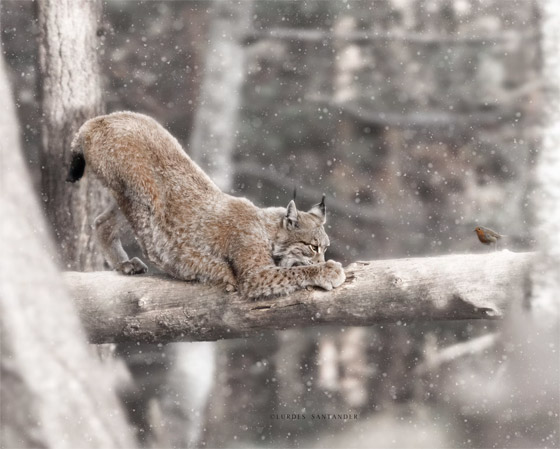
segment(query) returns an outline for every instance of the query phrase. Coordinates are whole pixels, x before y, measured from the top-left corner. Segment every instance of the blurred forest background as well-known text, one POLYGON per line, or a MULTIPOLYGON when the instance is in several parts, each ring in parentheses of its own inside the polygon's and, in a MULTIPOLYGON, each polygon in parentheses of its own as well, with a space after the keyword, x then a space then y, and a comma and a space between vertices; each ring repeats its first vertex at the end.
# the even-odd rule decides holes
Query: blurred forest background
MULTIPOLYGON (((126 109, 146 113, 164 125, 222 188, 262 206, 286 206, 296 187, 298 207, 308 208, 327 193, 329 257, 346 264, 361 260, 489 251, 478 242, 473 230, 476 225, 488 226, 508 235, 505 248, 515 251, 534 249, 532 194, 543 98, 539 4, 530 0, 282 0, 227 2, 106 0, 97 32, 105 109, 109 112, 126 109), (218 48, 228 48, 235 56, 214 60, 218 48), (207 150, 208 136, 225 138, 207 150)), ((121 346, 115 350, 126 363, 107 361, 107 369, 121 372, 124 395, 143 446, 156 447, 559 447, 557 368, 544 369, 538 339, 529 341, 518 317, 504 323, 488 322, 401 323, 360 328, 325 327, 264 333, 254 338, 220 342, 121 346), (276 414, 357 413, 360 419, 348 422, 275 419, 276 414)), ((42 188, 41 136, 43 116, 36 2, 1 0, 2 48, 11 74, 27 158, 39 195, 42 188)))

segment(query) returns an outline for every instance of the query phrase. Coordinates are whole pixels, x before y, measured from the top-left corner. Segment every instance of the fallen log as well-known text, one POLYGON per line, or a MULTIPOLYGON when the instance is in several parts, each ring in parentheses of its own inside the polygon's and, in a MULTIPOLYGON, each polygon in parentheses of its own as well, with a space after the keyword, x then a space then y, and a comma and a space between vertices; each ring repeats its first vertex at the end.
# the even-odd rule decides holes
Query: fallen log
POLYGON ((155 342, 186 341, 210 341, 248 336, 270 329, 285 329, 331 323, 346 326, 365 326, 387 322, 407 322, 417 320, 497 319, 503 316, 512 298, 523 292, 534 253, 515 253, 505 250, 500 252, 357 262, 346 267, 347 279, 342 286, 332 291, 302 290, 288 296, 256 301, 246 300, 236 293, 228 293, 217 287, 156 276, 126 276, 111 272, 64 272, 65 282, 75 302, 91 342, 100 343, 131 341, 155 342))

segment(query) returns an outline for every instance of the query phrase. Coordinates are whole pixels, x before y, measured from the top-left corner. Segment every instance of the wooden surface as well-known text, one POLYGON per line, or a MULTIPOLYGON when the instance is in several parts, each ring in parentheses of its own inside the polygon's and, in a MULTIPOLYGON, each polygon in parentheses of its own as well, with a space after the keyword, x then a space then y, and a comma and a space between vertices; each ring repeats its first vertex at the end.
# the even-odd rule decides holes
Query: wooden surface
POLYGON ((346 267, 347 281, 339 288, 329 292, 318 290, 303 290, 289 296, 250 302, 235 293, 228 293, 211 286, 146 275, 129 277, 112 272, 98 272, 88 273, 68 272, 64 274, 64 279, 77 306, 91 341, 97 343, 128 341, 166 342, 173 341, 209 341, 253 335, 268 329, 285 329, 329 323, 343 325, 365 326, 383 322, 402 322, 420 320, 493 319, 502 317, 515 294, 523 290, 534 255, 530 253, 513 253, 507 250, 493 253, 357 262, 346 267))

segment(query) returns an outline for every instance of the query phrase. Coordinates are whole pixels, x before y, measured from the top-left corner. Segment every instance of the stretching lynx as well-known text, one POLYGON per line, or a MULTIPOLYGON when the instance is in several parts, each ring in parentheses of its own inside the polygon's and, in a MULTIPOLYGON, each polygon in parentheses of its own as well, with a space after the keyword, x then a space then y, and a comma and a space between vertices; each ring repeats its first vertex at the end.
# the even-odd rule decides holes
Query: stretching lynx
POLYGON ((123 274, 146 273, 147 266, 138 258, 129 259, 121 244, 118 230, 128 221, 144 253, 159 268, 176 278, 223 284, 229 292, 237 288, 244 297, 254 298, 285 294, 307 286, 317 286, 327 290, 340 286, 345 281, 345 274, 340 263, 323 258, 330 241, 323 228, 326 219, 324 199, 307 212, 298 211, 293 200, 284 208, 258 208, 245 198, 237 198, 223 193, 185 153, 176 139, 154 120, 144 115, 130 112, 118 112, 89 120, 79 129, 72 146, 73 156, 67 181, 74 182, 82 177, 86 165, 113 194, 116 203, 95 220, 95 231, 107 260, 112 267, 123 274))

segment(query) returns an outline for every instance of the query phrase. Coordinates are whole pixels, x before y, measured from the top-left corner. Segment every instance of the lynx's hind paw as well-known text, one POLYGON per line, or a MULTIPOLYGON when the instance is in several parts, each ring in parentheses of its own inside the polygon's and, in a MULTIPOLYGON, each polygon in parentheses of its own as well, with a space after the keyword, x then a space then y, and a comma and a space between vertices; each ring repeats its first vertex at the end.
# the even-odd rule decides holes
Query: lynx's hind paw
POLYGON ((148 272, 148 268, 139 258, 135 257, 133 259, 122 262, 118 264, 115 268, 115 270, 123 274, 128 275, 142 274, 148 272))

